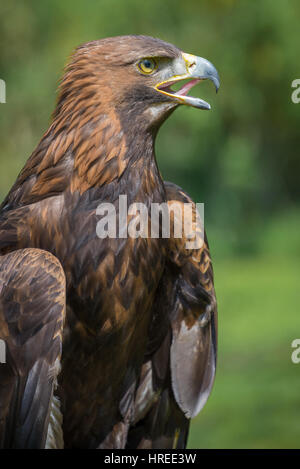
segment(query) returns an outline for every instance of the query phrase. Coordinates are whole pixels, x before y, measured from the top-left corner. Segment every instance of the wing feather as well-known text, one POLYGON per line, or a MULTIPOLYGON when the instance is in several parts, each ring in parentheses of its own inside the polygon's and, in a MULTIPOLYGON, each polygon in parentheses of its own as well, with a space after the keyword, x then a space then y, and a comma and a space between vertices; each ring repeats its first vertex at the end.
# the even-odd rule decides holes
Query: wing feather
MULTIPOLYGON (((185 448, 187 439, 190 419, 198 414, 208 399, 214 380, 216 367, 217 333, 217 315, 216 300, 213 283, 213 273, 206 236, 198 249, 186 249, 187 236, 191 233, 185 233, 185 237, 178 238, 171 236, 169 243, 169 257, 162 280, 158 289, 153 310, 153 319, 149 336, 148 348, 141 374, 135 402, 134 426, 130 429, 128 437, 128 447, 151 448, 185 448)), ((165 183, 167 198, 170 203, 192 203, 194 216, 195 214, 195 205, 187 194, 174 184, 165 183)), ((170 211, 171 222, 175 215, 170 211)))
POLYGON ((6 346, 6 363, 0 364, 0 447, 9 448, 44 448, 46 440, 53 390, 59 368, 62 342, 62 331, 65 313, 65 277, 61 266, 57 259, 49 253, 36 249, 23 249, 0 257, 0 337, 6 346))
POLYGON ((193 418, 198 414, 205 404, 210 394, 215 377, 217 346, 216 338, 217 316, 216 299, 213 282, 213 273, 208 244, 202 223, 197 221, 196 206, 189 196, 174 184, 166 183, 167 197, 169 201, 175 201, 181 204, 192 204, 193 210, 193 223, 185 225, 192 232, 184 232, 184 236, 180 238, 173 237, 170 241, 171 247, 171 265, 168 269, 172 270, 172 263, 178 268, 178 280, 176 284, 175 300, 171 312, 172 342, 170 349, 170 360, 172 387, 176 401, 187 418, 193 418), (187 249, 187 242, 193 234, 197 233, 201 242, 197 248, 187 249))

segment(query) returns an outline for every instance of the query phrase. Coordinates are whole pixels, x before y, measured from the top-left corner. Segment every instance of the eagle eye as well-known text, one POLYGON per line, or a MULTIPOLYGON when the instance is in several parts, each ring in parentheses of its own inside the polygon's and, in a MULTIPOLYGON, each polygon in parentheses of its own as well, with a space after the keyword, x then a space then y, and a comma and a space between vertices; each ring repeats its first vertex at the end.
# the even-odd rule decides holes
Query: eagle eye
POLYGON ((138 64, 138 67, 140 71, 144 74, 150 74, 154 72, 157 68, 157 63, 155 59, 151 58, 144 58, 146 59, 142 59, 138 64))

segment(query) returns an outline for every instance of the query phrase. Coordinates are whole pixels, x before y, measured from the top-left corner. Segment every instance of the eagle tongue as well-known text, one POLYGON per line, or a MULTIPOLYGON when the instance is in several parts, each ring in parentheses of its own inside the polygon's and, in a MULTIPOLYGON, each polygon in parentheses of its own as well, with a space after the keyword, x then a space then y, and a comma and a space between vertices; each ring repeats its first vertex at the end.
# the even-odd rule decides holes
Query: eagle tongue
POLYGON ((192 80, 186 83, 178 90, 177 95, 186 96, 191 88, 197 84, 200 80, 198 79, 192 79, 192 80))

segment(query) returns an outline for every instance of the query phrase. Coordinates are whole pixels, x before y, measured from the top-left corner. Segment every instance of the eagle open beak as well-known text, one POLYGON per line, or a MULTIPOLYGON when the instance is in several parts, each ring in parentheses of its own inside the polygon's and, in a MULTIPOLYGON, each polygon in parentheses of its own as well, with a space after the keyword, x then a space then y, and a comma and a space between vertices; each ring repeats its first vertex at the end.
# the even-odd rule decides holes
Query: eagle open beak
POLYGON ((200 98, 188 96, 187 94, 193 86, 199 82, 207 79, 212 81, 214 84, 217 92, 220 85, 219 75, 214 65, 204 58, 195 56, 190 54, 182 53, 182 57, 185 65, 182 68, 182 60, 180 66, 180 67, 184 74, 176 74, 167 80, 160 83, 155 86, 155 89, 159 92, 172 98, 179 102, 179 104, 184 104, 201 109, 210 110, 211 108, 210 104, 200 98), (192 80, 186 83, 177 91, 172 91, 171 86, 179 81, 186 80, 187 78, 192 80))

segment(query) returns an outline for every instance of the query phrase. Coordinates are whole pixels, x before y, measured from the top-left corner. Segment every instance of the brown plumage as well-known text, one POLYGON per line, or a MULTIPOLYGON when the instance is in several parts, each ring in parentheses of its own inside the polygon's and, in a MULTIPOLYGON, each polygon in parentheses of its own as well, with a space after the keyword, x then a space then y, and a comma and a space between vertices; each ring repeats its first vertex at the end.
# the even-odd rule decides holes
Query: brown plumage
POLYGON ((211 262, 206 240, 198 249, 186 249, 187 233, 182 237, 122 237, 99 239, 96 233, 97 207, 102 201, 114 204, 118 213, 119 195, 126 195, 128 204, 142 202, 149 208, 152 203, 193 203, 188 195, 175 185, 162 180, 154 155, 154 142, 159 126, 180 103, 206 109, 210 106, 201 100, 173 92, 170 87, 174 80, 190 77, 199 80, 209 78, 218 86, 217 72, 209 62, 183 53, 174 46, 153 38, 141 36, 125 36, 97 41, 80 46, 73 55, 60 85, 58 100, 51 125, 32 154, 0 208, 0 336, 7 344, 7 363, 0 366, 0 446, 5 447, 44 447, 47 439, 47 447, 85 448, 183 448, 186 444, 190 418, 196 415, 206 402, 214 380, 216 355, 216 305, 211 262), (154 63, 153 70, 144 74, 139 62, 146 58, 145 66, 154 63), (63 444, 57 400, 51 397, 59 397, 63 419, 63 444))

